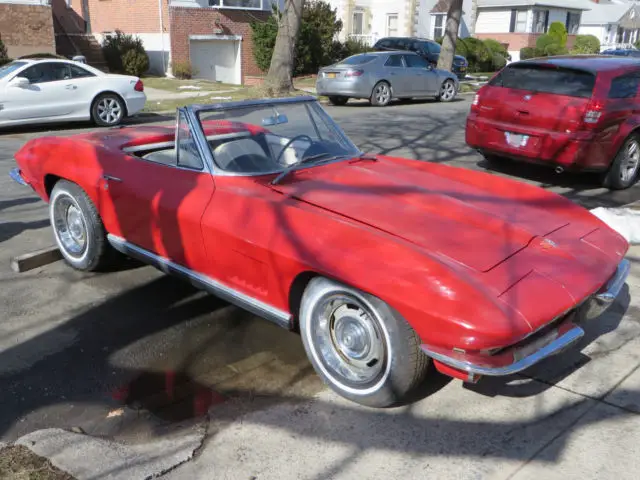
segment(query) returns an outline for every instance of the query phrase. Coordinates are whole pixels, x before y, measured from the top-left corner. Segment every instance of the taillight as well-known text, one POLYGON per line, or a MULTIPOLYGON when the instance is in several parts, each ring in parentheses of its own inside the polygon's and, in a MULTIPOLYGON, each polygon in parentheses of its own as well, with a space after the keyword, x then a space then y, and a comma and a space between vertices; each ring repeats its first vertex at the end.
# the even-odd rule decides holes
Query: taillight
POLYGON ((585 112, 583 118, 584 123, 591 126, 595 126, 598 122, 602 116, 604 105, 596 101, 593 101, 588 104, 585 112))
POLYGON ((144 91, 144 87, 143 82, 139 79, 136 83, 134 87, 134 90, 139 92, 143 92, 144 91))
POLYGON ((477 112, 479 110, 480 100, 480 94, 478 93, 476 93, 473 100, 471 107, 471 111, 473 112, 477 112))
POLYGON ((364 72, 363 70, 348 70, 345 74, 346 77, 357 77, 361 76, 364 72))

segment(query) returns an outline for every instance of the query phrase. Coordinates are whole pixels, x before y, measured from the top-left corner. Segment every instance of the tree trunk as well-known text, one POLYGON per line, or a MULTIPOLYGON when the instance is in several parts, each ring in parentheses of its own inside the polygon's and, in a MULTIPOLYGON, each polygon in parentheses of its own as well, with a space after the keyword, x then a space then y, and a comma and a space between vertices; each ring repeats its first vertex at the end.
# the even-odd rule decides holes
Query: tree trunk
POLYGON ((451 71, 453 62, 461 17, 463 0, 451 0, 448 12, 444 36, 438 61, 437 68, 451 71))
POLYGON ((472 0, 471 10, 470 15, 470 24, 468 28, 469 34, 472 38, 475 34, 475 29, 477 21, 477 14, 478 0, 472 0))
POLYGON ((278 31, 269 70, 265 82, 265 86, 269 95, 281 95, 290 92, 293 88, 292 75, 294 67, 296 43, 301 23, 304 0, 285 0, 284 10, 279 20, 278 31))

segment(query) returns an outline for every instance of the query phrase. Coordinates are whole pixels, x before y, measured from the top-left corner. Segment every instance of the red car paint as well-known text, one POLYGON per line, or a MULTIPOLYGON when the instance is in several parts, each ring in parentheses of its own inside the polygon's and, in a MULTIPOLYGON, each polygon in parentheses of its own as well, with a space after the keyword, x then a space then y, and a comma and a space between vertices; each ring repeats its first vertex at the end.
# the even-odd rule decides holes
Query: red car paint
MULTIPOLYGON (((455 348, 478 354, 485 350, 514 344, 595 293, 612 276, 628 248, 626 240, 585 209, 554 193, 512 180, 455 167, 384 156, 330 163, 292 172, 276 186, 270 184, 274 174, 255 177, 219 176, 172 168, 142 160, 122 151, 123 147, 173 141, 174 127, 135 127, 67 137, 47 137, 29 141, 15 156, 23 177, 46 202, 55 178, 65 178, 80 185, 95 203, 108 232, 283 311, 296 315, 298 287, 312 273, 334 278, 384 299, 412 325, 424 343, 450 352, 455 348), (122 182, 108 184, 103 175, 117 176, 122 182)), ((234 131, 236 124, 206 124, 207 133, 234 131)), ((445 373, 467 379, 467 375, 435 362, 445 373)), ((263 129, 248 127, 256 134, 263 129)))
POLYGON ((508 65, 478 91, 466 121, 465 139, 468 145, 484 154, 495 155, 527 162, 540 163, 569 170, 603 171, 607 170, 624 141, 630 133, 640 126, 640 97, 636 89, 629 98, 613 98, 618 85, 611 83, 627 75, 640 76, 640 63, 632 59, 609 56, 599 57, 572 56, 529 60, 508 65), (592 86, 586 94, 576 96, 576 89, 567 86, 565 94, 551 93, 554 72, 570 72, 592 77, 592 86), (530 85, 510 85, 511 88, 500 86, 502 75, 514 68, 532 68, 544 72, 539 81, 532 81, 530 85), (526 146, 512 146, 506 141, 505 132, 530 135, 526 146))

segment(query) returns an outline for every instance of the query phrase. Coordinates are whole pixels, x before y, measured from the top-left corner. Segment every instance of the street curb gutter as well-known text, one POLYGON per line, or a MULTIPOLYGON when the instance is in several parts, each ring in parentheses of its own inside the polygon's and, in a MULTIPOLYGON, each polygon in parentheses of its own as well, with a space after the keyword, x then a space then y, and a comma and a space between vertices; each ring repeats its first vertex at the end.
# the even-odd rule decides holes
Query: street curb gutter
POLYGON ((11 263, 11 267, 14 272, 20 273, 50 264, 62 259, 62 255, 57 246, 52 246, 47 248, 28 253, 12 258, 11 263))

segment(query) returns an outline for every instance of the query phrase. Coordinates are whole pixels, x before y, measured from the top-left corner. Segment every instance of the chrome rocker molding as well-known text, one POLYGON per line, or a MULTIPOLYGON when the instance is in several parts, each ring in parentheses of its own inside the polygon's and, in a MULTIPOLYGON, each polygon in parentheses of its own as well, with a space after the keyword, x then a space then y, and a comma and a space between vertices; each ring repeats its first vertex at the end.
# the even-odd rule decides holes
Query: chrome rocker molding
POLYGON ((204 290, 254 314, 264 318, 284 328, 291 330, 293 326, 292 317, 289 313, 282 311, 222 284, 215 280, 186 268, 135 245, 119 237, 109 234, 107 237, 109 242, 117 251, 150 265, 167 274, 183 278, 188 281, 197 288, 204 290))
POLYGON ((18 168, 14 168, 10 170, 9 175, 13 180, 23 186, 28 186, 27 182, 22 178, 20 171, 18 168))
MULTIPOLYGON (((461 358, 454 358, 442 353, 442 349, 423 344, 421 348, 427 355, 444 364, 456 369, 474 374, 490 376, 504 376, 517 373, 539 362, 545 358, 559 353, 580 339, 586 332, 579 326, 575 326, 562 335, 533 353, 511 364, 493 367, 485 365, 478 365, 461 358)), ((630 262, 624 258, 618 266, 615 273, 601 289, 586 302, 590 302, 587 318, 591 319, 600 314, 610 306, 618 296, 624 285, 630 270, 630 262)), ((490 363, 491 357, 487 355, 486 360, 490 363)))

